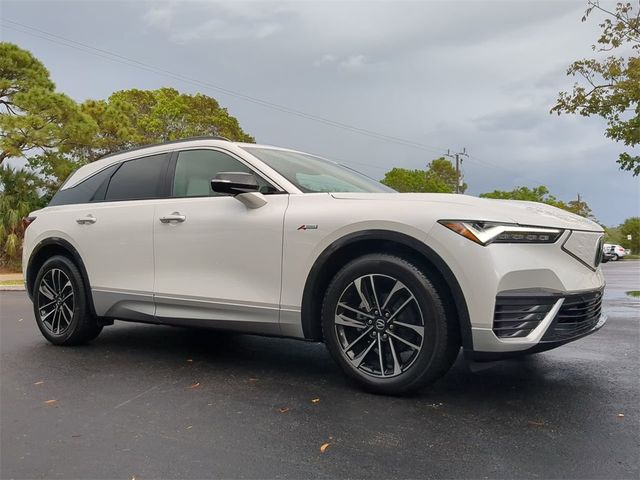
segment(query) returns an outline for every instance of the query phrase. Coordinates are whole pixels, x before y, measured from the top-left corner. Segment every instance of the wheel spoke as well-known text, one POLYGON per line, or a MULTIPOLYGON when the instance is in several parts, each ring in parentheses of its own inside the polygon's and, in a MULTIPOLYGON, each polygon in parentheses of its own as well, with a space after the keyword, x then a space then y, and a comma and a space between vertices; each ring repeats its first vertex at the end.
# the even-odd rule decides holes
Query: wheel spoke
POLYGON ((351 363, 357 368, 360 366, 366 356, 376 344, 375 340, 372 340, 368 347, 359 354, 352 359, 350 359, 351 363))
POLYGON ((46 304, 39 306, 40 311, 41 310, 44 310, 56 303, 56 300, 52 300, 52 301, 46 304))
POLYGON ((410 302, 415 300, 415 296, 414 298, 412 294, 405 302, 392 313, 388 320, 390 321, 394 319, 410 302))
POLYGON ((403 327, 408 328, 413 330, 422 337, 424 336, 424 328, 423 326, 410 324, 403 322, 396 321, 395 320, 394 325, 398 325, 403 327))
POLYGON ((394 333, 390 331, 387 333, 392 337, 405 344, 415 350, 420 350, 420 346, 412 343, 402 338, 394 333))
POLYGON ((335 316, 335 324, 349 327, 358 328, 363 328, 367 325, 365 323, 358 320, 347 317, 343 314, 339 314, 335 316))
POLYGON ((367 312, 371 312, 372 308, 364 293, 362 289, 362 277, 360 277, 353 282, 359 296, 367 311, 367 312))
POLYGON ((42 322, 46 322, 45 321, 52 313, 56 312, 56 308, 52 308, 48 313, 46 313, 43 317, 42 314, 40 318, 42 322))
POLYGON ((384 364, 382 350, 382 345, 381 336, 379 335, 377 336, 378 352, 380 367, 381 376, 383 377, 385 376, 384 371, 384 364))
POLYGON ((362 339, 368 335, 373 329, 373 327, 370 327, 367 329, 359 336, 346 347, 344 349, 345 353, 351 350, 355 344, 356 344, 362 339))
POLYGON ((396 282, 387 296, 381 308, 384 309, 386 308, 390 300, 393 296, 396 293, 401 290, 407 288, 400 281, 396 281, 396 282))
POLYGON ((350 306, 344 303, 338 303, 338 306, 353 312, 364 316, 367 318, 373 319, 375 317, 374 316, 357 309, 350 306))
POLYGON ((73 317, 73 312, 66 304, 62 304, 61 308, 60 309, 61 311, 67 326, 71 323, 72 315, 73 317))
POLYGON ((53 290, 47 283, 43 278, 39 290, 47 299, 51 300, 54 298, 55 294, 53 290))
POLYGON ((398 360, 397 355, 394 344, 393 343, 393 339, 389 337, 389 341, 390 349, 392 354, 394 366, 394 370, 393 375, 397 375, 401 373, 402 371, 400 364, 398 360))
POLYGON ((376 307, 378 312, 381 312, 380 304, 375 286, 374 279, 374 275, 370 275, 369 277, 370 279, 371 287, 375 302, 376 307))

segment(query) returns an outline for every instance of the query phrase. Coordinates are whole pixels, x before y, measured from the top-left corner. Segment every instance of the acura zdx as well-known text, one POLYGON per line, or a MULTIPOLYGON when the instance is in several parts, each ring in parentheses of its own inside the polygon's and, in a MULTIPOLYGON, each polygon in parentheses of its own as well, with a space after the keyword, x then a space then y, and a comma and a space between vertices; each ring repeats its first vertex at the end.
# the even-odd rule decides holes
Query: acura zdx
POLYGON ((461 195, 398 193, 351 169, 313 155, 277 147, 232 142, 216 137, 183 140, 125 151, 82 166, 68 178, 46 208, 31 213, 24 221, 23 270, 38 327, 46 339, 57 346, 90 342, 114 320, 212 328, 324 342, 343 372, 370 391, 393 394, 407 393, 433 381, 448 371, 462 347, 467 358, 478 362, 548 350, 596 331, 607 321, 601 310, 604 281, 600 267, 603 233, 599 224, 556 208, 538 203, 484 199, 461 195))

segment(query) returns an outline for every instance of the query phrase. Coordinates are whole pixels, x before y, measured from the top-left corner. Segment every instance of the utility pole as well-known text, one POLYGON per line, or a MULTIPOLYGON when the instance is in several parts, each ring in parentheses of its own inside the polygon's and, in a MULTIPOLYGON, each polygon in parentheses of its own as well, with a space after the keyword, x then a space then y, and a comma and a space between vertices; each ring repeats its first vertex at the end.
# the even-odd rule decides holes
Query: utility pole
POLYGON ((456 178, 455 193, 458 194, 460 193, 461 179, 461 169, 462 157, 466 157, 470 156, 466 152, 466 147, 463 147, 462 152, 458 152, 454 154, 450 154, 450 150, 447 150, 446 156, 450 158, 455 158, 456 178))

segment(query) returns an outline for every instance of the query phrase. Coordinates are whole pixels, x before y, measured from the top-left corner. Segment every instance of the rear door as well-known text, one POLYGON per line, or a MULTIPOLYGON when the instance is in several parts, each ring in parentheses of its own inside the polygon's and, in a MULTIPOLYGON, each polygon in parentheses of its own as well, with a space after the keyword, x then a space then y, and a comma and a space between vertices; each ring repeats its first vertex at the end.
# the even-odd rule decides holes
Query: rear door
POLYGON ((93 202, 70 207, 66 214, 69 225, 69 233, 75 241, 88 273, 96 308, 98 315, 117 316, 133 319, 152 319, 154 314, 153 295, 154 270, 153 245, 153 219, 156 200, 163 195, 164 181, 169 158, 169 154, 160 154, 125 161, 115 167, 106 182, 101 185, 93 202))
POLYGON ((265 195, 268 204, 252 210, 233 197, 214 193, 210 186, 211 179, 219 172, 248 172, 256 174, 262 191, 268 193, 277 189, 262 178, 239 158, 220 150, 199 148, 174 153, 168 176, 171 180, 171 198, 158 201, 153 225, 155 250, 155 289, 156 313, 158 320, 169 319, 174 323, 182 318, 188 324, 201 323, 239 330, 278 334, 283 226, 284 215, 288 202, 288 194, 282 193, 265 195))

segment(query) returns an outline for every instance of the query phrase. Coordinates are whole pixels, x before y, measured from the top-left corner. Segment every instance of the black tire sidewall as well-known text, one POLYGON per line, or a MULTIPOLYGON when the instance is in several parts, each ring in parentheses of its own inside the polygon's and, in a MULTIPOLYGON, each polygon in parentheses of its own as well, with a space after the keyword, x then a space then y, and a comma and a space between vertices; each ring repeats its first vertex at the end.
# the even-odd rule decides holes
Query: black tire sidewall
POLYGON ((348 376, 367 389, 376 393, 401 394, 412 391, 440 376, 442 359, 446 356, 447 339, 447 328, 444 307, 435 289, 425 276, 409 262, 398 257, 382 254, 370 254, 354 260, 341 269, 331 282, 326 292, 322 312, 322 325, 325 344, 333 357, 348 376), (374 273, 389 275, 399 280, 409 288, 415 297, 424 319, 424 338, 421 352, 409 369, 396 377, 386 378, 376 378, 353 368, 345 357, 335 331, 334 316, 337 303, 344 289, 355 279, 361 276, 374 273))
POLYGON ((63 256, 55 256, 46 261, 42 266, 39 271, 34 284, 33 293, 33 301, 34 313, 38 327, 45 338, 53 344, 63 345, 73 341, 76 333, 80 328, 80 323, 84 318, 87 313, 86 302, 86 294, 83 280, 76 266, 67 258, 63 256), (64 333, 56 335, 49 331, 42 321, 39 312, 39 289, 42 279, 47 272, 55 268, 62 270, 68 277, 71 282, 74 294, 74 308, 71 323, 64 333))

